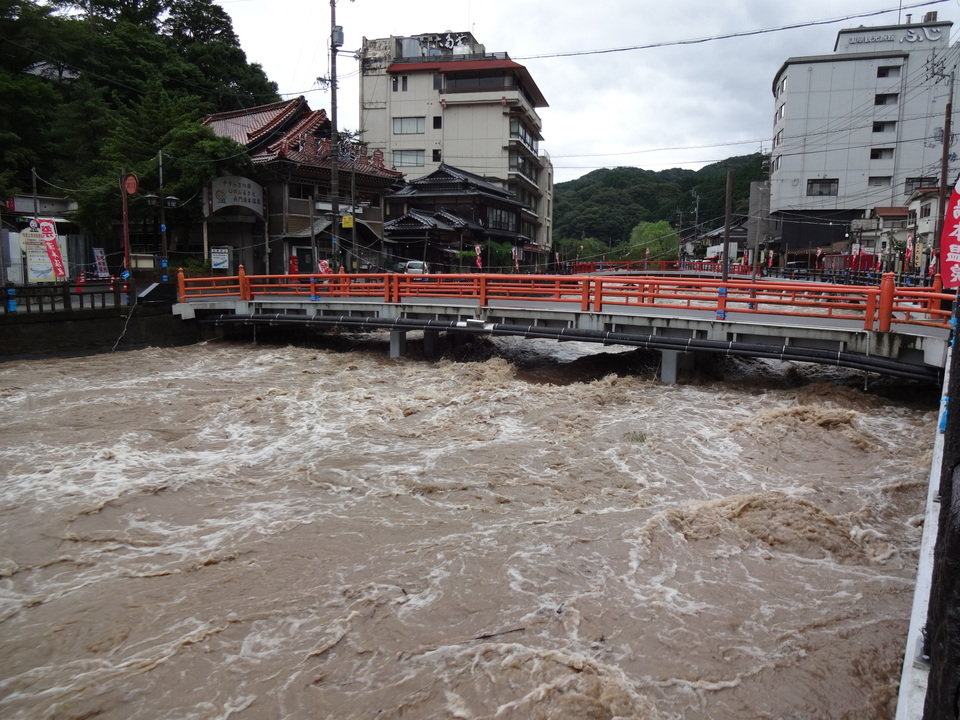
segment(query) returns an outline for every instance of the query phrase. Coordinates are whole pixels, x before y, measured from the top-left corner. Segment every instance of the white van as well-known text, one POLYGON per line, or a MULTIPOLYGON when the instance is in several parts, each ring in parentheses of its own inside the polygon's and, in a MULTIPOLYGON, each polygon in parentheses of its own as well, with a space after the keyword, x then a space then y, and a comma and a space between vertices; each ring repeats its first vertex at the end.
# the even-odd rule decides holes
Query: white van
POLYGON ((414 260, 407 262, 404 272, 407 274, 430 274, 429 266, 426 262, 414 260))

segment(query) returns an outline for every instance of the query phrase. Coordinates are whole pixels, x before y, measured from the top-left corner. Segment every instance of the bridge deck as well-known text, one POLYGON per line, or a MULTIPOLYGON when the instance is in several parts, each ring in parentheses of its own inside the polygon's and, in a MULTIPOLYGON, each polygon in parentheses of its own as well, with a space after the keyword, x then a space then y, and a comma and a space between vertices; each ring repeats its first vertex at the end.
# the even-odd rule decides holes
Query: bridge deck
POLYGON ((837 364, 908 376, 932 378, 944 367, 951 330, 952 296, 935 288, 895 288, 891 282, 875 287, 742 280, 723 283, 701 279, 649 277, 491 276, 480 275, 448 276, 359 275, 246 277, 242 274, 231 278, 180 279, 180 300, 174 311, 183 316, 222 324, 289 323, 339 325, 388 329, 392 331, 439 330, 496 334, 522 334, 616 344, 621 343, 682 352, 722 352, 837 364))

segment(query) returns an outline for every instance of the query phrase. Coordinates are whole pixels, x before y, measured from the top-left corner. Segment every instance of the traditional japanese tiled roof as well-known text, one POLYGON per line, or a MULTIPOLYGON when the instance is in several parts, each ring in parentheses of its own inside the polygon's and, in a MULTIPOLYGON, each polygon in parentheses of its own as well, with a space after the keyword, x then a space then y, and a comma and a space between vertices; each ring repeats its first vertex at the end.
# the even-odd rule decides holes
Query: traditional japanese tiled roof
MULTIPOLYGON (((332 165, 332 150, 330 140, 331 124, 325 110, 311 111, 304 97, 251 108, 208 116, 204 122, 218 135, 228 137, 247 147, 253 164, 261 166, 279 162, 290 162, 298 165, 330 169, 332 165)), ((390 170, 384 166, 382 150, 368 153, 366 146, 347 144, 341 149, 339 167, 344 172, 355 171, 362 174, 392 181, 402 178, 402 173, 390 170)))
POLYGON ((250 108, 211 115, 206 118, 203 124, 210 127, 217 135, 230 138, 237 142, 250 148, 265 138, 269 139, 270 133, 284 127, 293 118, 298 117, 306 106, 306 99, 302 96, 294 99, 250 108))
POLYGON ((481 195, 511 202, 516 202, 515 194, 475 174, 441 163, 438 169, 432 173, 409 182, 404 188, 395 193, 390 197, 414 199, 418 197, 481 195))
POLYGON ((411 210, 402 216, 384 223, 384 228, 386 232, 435 230, 444 231, 457 231, 463 229, 471 229, 479 231, 483 229, 478 223, 465 219, 450 211, 442 209, 435 212, 429 212, 417 210, 411 210))

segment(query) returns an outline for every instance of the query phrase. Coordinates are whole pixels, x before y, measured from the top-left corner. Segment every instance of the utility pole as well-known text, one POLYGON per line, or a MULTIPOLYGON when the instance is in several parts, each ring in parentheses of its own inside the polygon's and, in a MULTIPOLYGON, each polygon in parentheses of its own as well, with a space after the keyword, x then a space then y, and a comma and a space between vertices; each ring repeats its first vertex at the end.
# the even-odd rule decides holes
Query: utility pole
POLYGON ((340 209, 339 204, 339 166, 340 156, 339 137, 337 121, 337 75, 336 64, 338 49, 343 43, 343 34, 342 27, 336 25, 336 0, 330 0, 331 18, 330 62, 331 74, 331 207, 332 221, 330 230, 335 260, 339 254, 339 250, 337 238, 337 226, 339 222, 340 209))
POLYGON ((729 241, 732 211, 733 172, 728 170, 726 178, 725 226, 724 224, 723 248, 721 256, 722 266, 722 280, 725 284, 728 279, 729 249, 729 241))
POLYGON ((163 182, 163 174, 162 149, 158 154, 159 192, 159 216, 161 235, 161 274, 162 282, 168 282, 168 252, 167 231, 165 219, 165 208, 167 199, 164 193, 163 182))
POLYGON ((947 207, 948 192, 947 187, 952 129, 952 110, 956 65, 949 72, 945 71, 944 61, 938 61, 933 57, 927 62, 928 79, 932 77, 937 83, 945 79, 948 83, 948 98, 945 109, 939 188, 939 203, 935 233, 931 253, 937 257, 937 268, 939 272, 939 248, 947 207))

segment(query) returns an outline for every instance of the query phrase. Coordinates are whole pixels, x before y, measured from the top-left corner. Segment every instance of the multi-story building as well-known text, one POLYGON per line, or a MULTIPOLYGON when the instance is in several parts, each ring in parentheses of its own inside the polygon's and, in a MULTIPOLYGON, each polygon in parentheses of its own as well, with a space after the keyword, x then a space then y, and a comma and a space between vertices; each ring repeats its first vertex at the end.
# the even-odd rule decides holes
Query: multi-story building
MULTIPOLYGON (((948 45, 952 23, 938 21, 936 12, 927 13, 918 24, 907 15, 905 24, 844 29, 839 32, 833 54, 787 59, 773 80, 774 116, 770 182, 770 211, 776 222, 775 245, 783 257, 818 251, 846 252, 856 234, 850 232, 854 220, 868 219, 874 207, 905 207, 916 189, 938 187, 942 164, 946 107, 952 94, 950 86, 958 60, 957 47, 948 45)), ((948 161, 955 167, 957 158, 951 149, 948 161)), ((948 174, 948 183, 953 181, 953 169, 948 174)), ((951 126, 958 128, 954 112, 951 126)), ((957 136, 951 131, 950 146, 957 136)))
POLYGON ((468 33, 445 33, 364 40, 361 53, 360 116, 362 139, 371 149, 383 151, 386 164, 412 180, 434 173, 442 164, 466 170, 513 193, 523 207, 515 240, 520 251, 531 254, 527 262, 541 263, 552 244, 553 167, 548 156, 540 150, 542 123, 536 109, 548 104, 527 69, 503 53, 490 53, 468 33))

